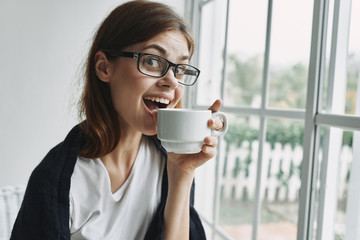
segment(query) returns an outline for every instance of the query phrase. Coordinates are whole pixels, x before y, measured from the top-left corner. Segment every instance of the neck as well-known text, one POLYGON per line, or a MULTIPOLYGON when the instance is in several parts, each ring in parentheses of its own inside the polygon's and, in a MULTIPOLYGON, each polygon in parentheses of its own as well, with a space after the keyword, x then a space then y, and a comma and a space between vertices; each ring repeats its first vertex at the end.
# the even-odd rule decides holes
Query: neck
POLYGON ((114 150, 101 158, 101 160, 108 171, 111 183, 111 188, 112 194, 119 189, 128 177, 130 173, 136 158, 141 143, 142 133, 138 131, 131 131, 121 131, 121 136, 119 142, 114 150))
POLYGON ((131 131, 123 129, 122 128, 120 140, 114 150, 103 157, 101 158, 103 162, 107 161, 111 161, 114 165, 119 166, 132 166, 132 165, 135 160, 140 144, 142 136, 142 133, 138 131, 131 131))

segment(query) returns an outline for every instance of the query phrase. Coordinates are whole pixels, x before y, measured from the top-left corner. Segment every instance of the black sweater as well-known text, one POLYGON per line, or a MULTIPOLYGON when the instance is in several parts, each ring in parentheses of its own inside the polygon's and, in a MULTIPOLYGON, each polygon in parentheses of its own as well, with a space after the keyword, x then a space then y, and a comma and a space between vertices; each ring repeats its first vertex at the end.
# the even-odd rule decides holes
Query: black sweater
MULTIPOLYGON (((33 171, 28 182, 23 201, 14 225, 10 240, 26 239, 47 240, 65 240, 70 239, 69 218, 69 195, 71 178, 80 149, 83 143, 84 134, 79 126, 75 126, 66 137, 65 140, 53 148, 33 171)), ((145 239, 152 240, 163 239, 164 231, 164 225, 163 218, 168 189, 167 172, 165 166, 162 186, 161 201, 149 227, 146 234, 145 239)), ((190 239, 206 239, 203 227, 200 219, 197 213, 193 207, 194 201, 194 182, 191 189, 190 206, 190 239)), ((158 140, 153 139, 154 144, 162 153, 166 160, 167 156, 166 151, 162 148, 158 140)))

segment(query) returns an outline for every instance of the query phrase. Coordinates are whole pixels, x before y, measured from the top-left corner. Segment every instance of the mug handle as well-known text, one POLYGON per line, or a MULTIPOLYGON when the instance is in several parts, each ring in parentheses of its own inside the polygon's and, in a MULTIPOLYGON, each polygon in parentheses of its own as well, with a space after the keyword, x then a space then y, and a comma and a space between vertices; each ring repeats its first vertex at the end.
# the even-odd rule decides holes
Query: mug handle
POLYGON ((211 132, 212 136, 219 136, 223 135, 227 132, 228 128, 228 124, 227 115, 226 117, 225 113, 221 112, 215 112, 213 113, 212 114, 212 118, 220 118, 222 121, 224 125, 222 129, 218 131, 219 130, 215 130, 213 128, 211 132))

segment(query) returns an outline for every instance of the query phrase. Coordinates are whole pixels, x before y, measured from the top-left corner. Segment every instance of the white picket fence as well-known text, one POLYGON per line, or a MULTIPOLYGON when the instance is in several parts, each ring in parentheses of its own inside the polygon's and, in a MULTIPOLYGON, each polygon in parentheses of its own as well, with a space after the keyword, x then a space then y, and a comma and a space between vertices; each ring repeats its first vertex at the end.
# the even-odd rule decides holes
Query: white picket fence
MULTIPOLYGON (((266 142, 263 154, 262 176, 261 200, 266 200, 267 202, 282 201, 294 201, 298 200, 300 187, 301 183, 300 178, 301 164, 303 153, 302 147, 298 146, 294 148, 287 144, 283 145, 276 143, 274 149, 271 148, 269 143, 266 142)), ((221 184, 221 194, 223 199, 250 200, 254 199, 256 184, 258 149, 258 141, 251 142, 244 142, 240 148, 234 146, 230 146, 230 150, 228 151, 226 164, 224 164, 225 159, 222 159, 222 173, 224 173, 221 184), (248 165, 247 163, 251 157, 251 161, 248 165)), ((347 179, 352 159, 352 149, 347 146, 343 146, 339 159, 340 163, 339 175, 338 196, 339 200, 343 200, 348 187, 348 181, 347 179)), ((319 161, 323 158, 320 152, 319 161)))

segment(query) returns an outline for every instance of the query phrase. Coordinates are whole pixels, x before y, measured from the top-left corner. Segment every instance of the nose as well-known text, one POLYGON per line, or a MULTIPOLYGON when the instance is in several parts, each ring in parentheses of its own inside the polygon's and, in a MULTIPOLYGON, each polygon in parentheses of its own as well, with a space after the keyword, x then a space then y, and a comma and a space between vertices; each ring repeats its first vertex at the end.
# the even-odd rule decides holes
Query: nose
POLYGON ((174 68, 172 65, 168 70, 166 74, 162 77, 161 78, 158 83, 160 86, 165 87, 171 88, 175 89, 179 85, 178 80, 175 76, 174 72, 174 68))

